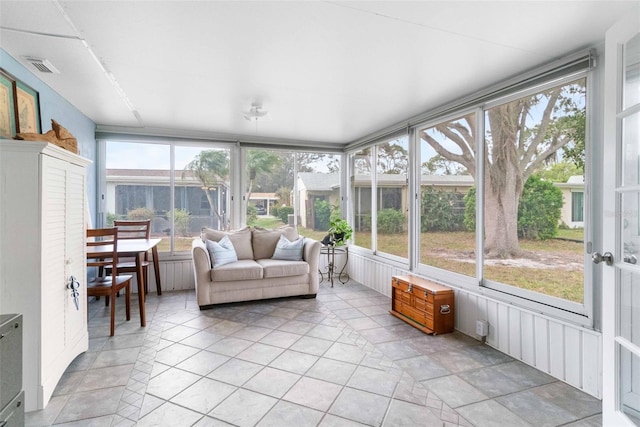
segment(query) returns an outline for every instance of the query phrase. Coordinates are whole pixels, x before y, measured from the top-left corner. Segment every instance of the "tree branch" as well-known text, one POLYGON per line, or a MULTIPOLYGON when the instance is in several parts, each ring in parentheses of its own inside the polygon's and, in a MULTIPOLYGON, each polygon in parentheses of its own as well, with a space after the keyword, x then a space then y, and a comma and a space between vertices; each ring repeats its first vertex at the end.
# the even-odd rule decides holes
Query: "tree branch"
MULTIPOLYGON (((469 153, 469 149, 466 147, 461 147, 463 151, 462 155, 453 153, 445 148, 436 140, 424 131, 421 131, 420 134, 422 139, 426 141, 436 152, 446 159, 460 163, 468 170, 471 175, 475 177, 475 162, 472 156, 465 155, 464 152, 469 153)), ((457 145, 460 146, 456 141, 452 141, 457 145)))

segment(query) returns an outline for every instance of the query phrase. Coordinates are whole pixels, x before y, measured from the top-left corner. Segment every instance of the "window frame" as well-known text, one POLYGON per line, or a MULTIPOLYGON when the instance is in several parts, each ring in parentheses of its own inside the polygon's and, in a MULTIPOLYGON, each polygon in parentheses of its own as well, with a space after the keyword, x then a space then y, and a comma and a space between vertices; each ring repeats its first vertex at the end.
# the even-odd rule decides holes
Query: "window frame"
MULTIPOLYGON (((233 171, 240 168, 234 164, 238 161, 236 144, 221 142, 205 142, 176 140, 169 138, 130 138, 126 136, 109 135, 95 140, 98 145, 97 166, 98 172, 97 177, 98 183, 97 187, 98 207, 96 215, 97 220, 96 227, 104 227, 106 223, 107 183, 106 168, 107 143, 112 142, 169 146, 169 170, 174 172, 169 174, 169 192, 170 210, 174 210, 176 184, 174 177, 175 169, 175 147, 198 148, 202 150, 213 149, 222 149, 229 150, 231 174, 229 180, 229 190, 231 194, 231 203, 230 203, 232 223, 235 217, 234 200, 239 197, 234 197, 239 188, 233 180, 233 171)), ((179 261, 191 258, 190 250, 175 251, 175 227, 172 223, 170 234, 170 250, 159 252, 160 261, 179 261)))
MULTIPOLYGON (((493 299, 515 304, 526 309, 552 316, 581 326, 593 328, 597 326, 598 320, 594 318, 594 303, 598 301, 591 265, 588 261, 590 248, 593 242, 593 206, 589 187, 594 169, 591 165, 594 150, 593 143, 593 106, 594 93, 598 90, 594 83, 593 70, 585 69, 566 73, 531 85, 503 96, 499 96, 462 108, 449 110, 446 114, 435 114, 432 118, 408 125, 408 131, 411 136, 409 146, 409 155, 412 159, 409 176, 414 180, 409 215, 410 234, 415 236, 410 242, 408 259, 402 259, 377 251, 377 240, 375 234, 372 235, 372 251, 357 247, 353 248, 357 252, 376 258, 394 267, 407 268, 411 271, 444 283, 450 283, 493 299), (484 177, 485 113, 489 108, 545 90, 575 81, 581 78, 585 78, 587 90, 586 95, 586 131, 584 201, 585 244, 583 299, 582 304, 518 288, 514 286, 491 281, 483 277, 484 256, 482 250, 476 249, 476 276, 470 277, 451 271, 441 269, 420 263, 419 240, 414 234, 419 233, 421 197, 420 190, 420 146, 419 129, 433 126, 439 123, 461 117, 472 112, 476 112, 477 141, 476 168, 478 177, 484 177)), ((370 146, 374 151, 377 144, 394 138, 387 135, 382 138, 356 145, 346 151, 348 157, 370 146)), ((476 224, 484 224, 484 196, 476 198, 476 224)), ((476 178, 476 195, 484 194, 484 179, 476 178)), ((483 248, 484 244, 484 233, 476 233, 476 248, 483 248)))

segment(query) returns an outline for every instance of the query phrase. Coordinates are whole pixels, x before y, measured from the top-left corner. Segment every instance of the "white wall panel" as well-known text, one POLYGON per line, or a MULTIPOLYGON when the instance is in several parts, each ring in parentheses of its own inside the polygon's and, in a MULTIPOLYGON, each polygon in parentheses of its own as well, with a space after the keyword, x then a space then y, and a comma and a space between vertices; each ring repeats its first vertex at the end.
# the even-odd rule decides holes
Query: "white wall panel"
POLYGON ((517 359, 522 360, 521 353, 522 330, 521 329, 521 316, 522 312, 518 309, 511 306, 508 311, 508 321, 509 337, 508 354, 517 359))
POLYGON ((579 330, 572 328, 565 327, 565 376, 565 380, 571 384, 580 384, 576 387, 582 387, 582 354, 583 352, 581 338, 582 334, 579 330))
MULTIPOLYGON (((475 334, 475 320, 487 320, 489 324, 489 334, 486 340, 487 344, 600 399, 602 385, 601 374, 602 346, 600 333, 494 299, 473 291, 450 286, 455 290, 456 300, 456 329, 465 334, 480 339, 475 334)), ((348 268, 351 278, 385 295, 390 296, 392 276, 398 274, 412 274, 405 271, 359 254, 350 253, 348 268)))
POLYGON ((498 323, 495 325, 498 333, 498 349, 510 355, 510 331, 509 324, 510 326, 509 306, 504 304, 498 304, 498 323))
POLYGON ((499 349, 498 328, 497 330, 498 320, 498 304, 494 301, 490 300, 486 300, 487 304, 487 318, 479 320, 487 320, 489 324, 489 333, 486 339, 487 344, 495 348, 499 349))
POLYGON ((537 366, 541 371, 550 372, 549 357, 549 323, 547 319, 535 315, 534 320, 534 326, 535 330, 534 334, 535 352, 535 364, 531 364, 537 366))
POLYGON ((583 333, 582 351, 583 363, 584 368, 582 373, 583 377, 582 381, 584 390, 588 393, 601 398, 600 392, 602 385, 602 376, 601 343, 599 334, 591 333, 583 333), (594 365, 598 368, 593 369, 594 365), (593 350, 597 348, 597 352, 593 350))
POLYGON ((549 351, 550 367, 549 373, 555 377, 561 379, 565 379, 565 353, 564 349, 565 345, 564 333, 564 329, 563 325, 555 322, 549 322, 549 335, 550 349, 549 351))
POLYGON ((533 339, 527 339, 521 340, 521 359, 526 363, 533 366, 536 366, 536 359, 535 355, 536 333, 534 325, 535 317, 530 313, 522 312, 520 313, 521 325, 521 337, 533 337, 533 339))
MULTIPOLYGON (((195 283, 193 275, 193 267, 190 259, 185 260, 161 260, 159 267, 162 291, 195 289, 195 283)), ((155 272, 152 263, 149 268, 149 287, 148 291, 151 293, 156 293, 155 276, 155 272)), ((132 292, 137 293, 137 286, 134 275, 134 280, 132 292)))

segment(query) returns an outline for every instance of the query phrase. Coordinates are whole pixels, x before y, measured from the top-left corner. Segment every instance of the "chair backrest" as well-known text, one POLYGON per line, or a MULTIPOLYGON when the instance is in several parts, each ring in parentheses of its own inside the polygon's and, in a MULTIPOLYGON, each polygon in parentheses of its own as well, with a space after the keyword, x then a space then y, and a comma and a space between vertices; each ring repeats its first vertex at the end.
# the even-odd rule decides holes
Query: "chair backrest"
POLYGON ((87 262, 87 266, 92 267, 110 267, 113 271, 113 276, 117 276, 117 267, 118 257, 117 250, 119 235, 119 231, 117 227, 112 228, 92 229, 86 229, 87 262))
POLYGON ((150 239, 150 226, 151 220, 150 219, 146 220, 114 220, 114 226, 118 228, 119 239, 150 239))

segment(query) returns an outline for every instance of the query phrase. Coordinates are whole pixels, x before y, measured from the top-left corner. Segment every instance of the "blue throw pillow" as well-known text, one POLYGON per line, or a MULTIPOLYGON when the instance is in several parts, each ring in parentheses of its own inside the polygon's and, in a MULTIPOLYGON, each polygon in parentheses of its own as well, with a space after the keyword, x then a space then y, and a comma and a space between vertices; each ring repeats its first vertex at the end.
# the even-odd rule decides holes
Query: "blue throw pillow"
POLYGON ((206 246, 210 256, 212 267, 217 267, 238 261, 237 255, 233 245, 228 236, 225 236, 217 242, 209 240, 206 240, 206 246))
POLYGON ((304 237, 301 237, 296 240, 292 242, 287 239, 284 235, 281 235, 275 249, 272 259, 286 260, 291 261, 301 261, 302 259, 304 243, 304 237))

